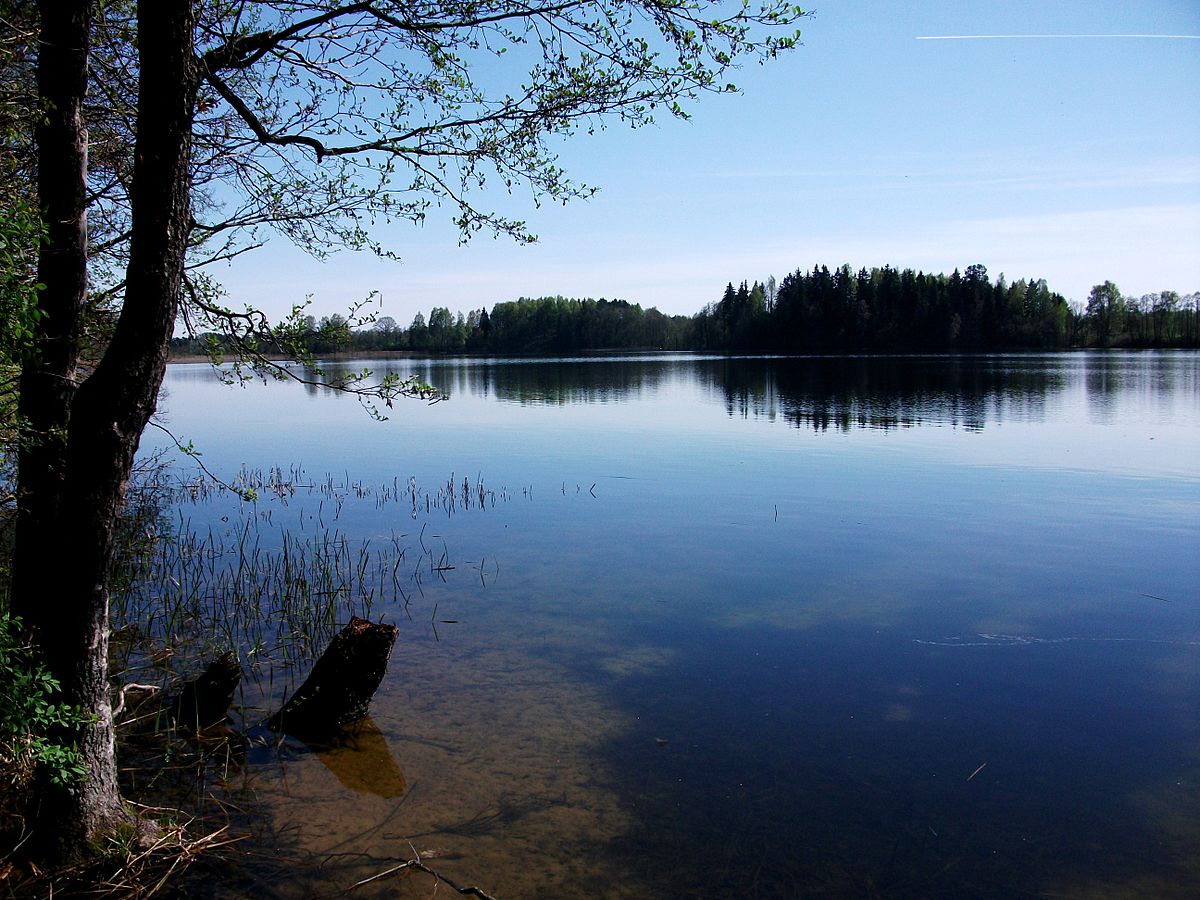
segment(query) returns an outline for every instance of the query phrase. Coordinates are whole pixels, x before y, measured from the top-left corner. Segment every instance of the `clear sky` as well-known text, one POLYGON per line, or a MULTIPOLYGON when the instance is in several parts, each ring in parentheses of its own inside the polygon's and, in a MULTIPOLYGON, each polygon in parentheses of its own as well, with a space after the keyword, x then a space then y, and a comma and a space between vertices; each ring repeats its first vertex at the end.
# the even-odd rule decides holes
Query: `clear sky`
POLYGON ((463 312, 525 295, 620 298, 687 315, 720 298, 726 282, 755 281, 822 264, 949 271, 982 262, 992 276, 1041 277, 1072 301, 1084 301, 1092 284, 1111 279, 1127 294, 1200 288, 1200 0, 1048 0, 891 2, 815 0, 814 15, 802 24, 804 46, 766 66, 749 65, 732 76, 744 93, 701 100, 690 122, 667 121, 635 132, 616 125, 596 136, 578 135, 563 146, 560 162, 574 178, 602 188, 595 198, 563 207, 532 208, 501 193, 492 206, 528 220, 541 241, 528 248, 483 236, 460 248, 447 211, 419 227, 398 224, 384 239, 403 259, 398 263, 345 252, 324 263, 307 259, 281 239, 212 273, 229 289, 231 305, 251 302, 277 314, 311 293, 315 315, 337 312, 374 289, 382 292, 383 312, 404 325, 436 305, 463 312))

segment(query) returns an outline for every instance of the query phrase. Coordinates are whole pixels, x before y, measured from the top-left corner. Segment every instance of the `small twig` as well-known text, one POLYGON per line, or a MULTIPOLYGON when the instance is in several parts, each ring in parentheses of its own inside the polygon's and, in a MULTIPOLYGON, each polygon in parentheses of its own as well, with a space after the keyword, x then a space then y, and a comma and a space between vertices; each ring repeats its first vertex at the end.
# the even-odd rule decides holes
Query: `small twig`
POLYGON ((412 861, 405 862, 361 880, 352 885, 341 893, 343 895, 363 886, 386 878, 405 870, 413 867, 412 861))
POLYGON ((475 896, 481 900, 498 900, 493 896, 477 886, 461 886, 436 871, 419 860, 413 860, 408 864, 413 868, 418 869, 434 877, 438 882, 443 883, 461 895, 475 896))
POLYGON ((149 685, 134 683, 127 683, 119 690, 119 699, 118 703, 112 710, 111 715, 114 720, 124 711, 126 699, 126 693, 131 690, 137 690, 146 692, 152 695, 159 691, 159 687, 154 685, 149 685))
POLYGON ((152 420, 147 424, 158 429, 167 435, 180 451, 191 458, 196 464, 213 482, 231 492, 245 497, 245 492, 230 485, 209 470, 199 457, 199 453, 190 446, 185 447, 171 431, 159 423, 152 420))
POLYGON ((359 881, 335 896, 343 896, 365 885, 376 882, 395 875, 407 870, 419 870, 434 877, 436 881, 449 887, 460 895, 477 897, 481 900, 498 900, 477 886, 463 886, 456 883, 422 862, 420 858, 421 854, 409 843, 410 848, 414 854, 413 858, 376 874, 359 881))

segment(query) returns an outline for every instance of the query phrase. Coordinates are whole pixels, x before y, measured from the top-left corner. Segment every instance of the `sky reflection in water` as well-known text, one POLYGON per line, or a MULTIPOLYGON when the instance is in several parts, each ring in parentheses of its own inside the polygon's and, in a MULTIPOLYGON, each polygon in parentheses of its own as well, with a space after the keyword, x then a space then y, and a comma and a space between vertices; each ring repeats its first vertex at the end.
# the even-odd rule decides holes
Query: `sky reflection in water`
MULTIPOLYGON (((447 846, 444 871, 502 896, 1011 896, 1018 891, 1193 896, 1200 888, 1200 358, 1194 354, 1109 354, 945 358, 737 360, 658 356, 560 361, 379 361, 443 387, 447 403, 398 405, 390 422, 372 422, 352 399, 290 384, 221 388, 203 365, 170 367, 166 423, 216 471, 298 465, 368 484, 480 479, 509 498, 488 509, 412 518, 403 508, 347 502, 336 523, 349 539, 381 541, 400 531, 443 546, 458 566, 445 581, 427 579, 413 618, 393 609, 402 637, 372 713, 409 788, 403 800, 366 799, 295 751, 287 789, 258 786, 276 817, 298 819, 295 841, 318 853, 354 834, 369 863, 409 856, 409 839, 447 846)), ((278 520, 302 522, 303 503, 295 500, 278 520)))

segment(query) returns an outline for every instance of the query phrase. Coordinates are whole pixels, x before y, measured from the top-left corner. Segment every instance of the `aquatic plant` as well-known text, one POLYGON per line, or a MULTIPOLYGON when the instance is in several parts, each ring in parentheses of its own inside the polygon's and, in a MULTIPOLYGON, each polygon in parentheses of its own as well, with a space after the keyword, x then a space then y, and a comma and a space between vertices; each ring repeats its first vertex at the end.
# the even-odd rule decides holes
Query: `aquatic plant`
MULTIPOLYGON (((167 652, 186 647, 185 657, 194 660, 205 654, 233 650, 252 678, 273 680, 277 669, 290 670, 309 660, 350 617, 373 618, 382 610, 401 611, 413 619, 412 598, 423 595, 425 578, 443 580, 456 569, 444 540, 440 548, 426 539, 427 523, 414 535, 393 531, 383 539, 351 539, 338 525, 347 503, 400 506, 415 520, 423 514, 453 514, 490 508, 511 498, 507 490, 490 490, 482 481, 452 476, 432 490, 423 490, 414 478, 373 486, 344 477, 311 478, 298 466, 286 471, 273 467, 265 471, 243 468, 228 482, 199 477, 168 486, 162 479, 153 486, 158 505, 146 504, 126 528, 134 537, 119 560, 121 591, 114 599, 112 616, 116 634, 114 668, 126 673, 152 665, 167 652), (202 511, 204 524, 195 524, 193 512, 202 511), (203 508, 225 503, 218 511, 203 508), (288 511, 296 507, 294 525, 288 511), (173 521, 164 511, 173 508, 173 521)), ((429 619, 434 626, 436 603, 429 619)))

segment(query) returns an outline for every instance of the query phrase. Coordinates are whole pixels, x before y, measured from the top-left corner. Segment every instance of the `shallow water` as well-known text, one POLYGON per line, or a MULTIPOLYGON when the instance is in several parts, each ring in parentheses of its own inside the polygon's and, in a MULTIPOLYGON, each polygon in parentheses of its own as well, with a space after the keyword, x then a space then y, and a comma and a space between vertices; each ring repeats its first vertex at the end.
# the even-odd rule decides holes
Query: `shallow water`
MULTIPOLYGON (((353 399, 290 383, 224 388, 205 366, 172 365, 163 406, 167 425, 218 474, 293 465, 346 486, 338 503, 312 495, 212 501, 180 512, 193 528, 227 529, 249 514, 268 545, 281 528, 337 527, 349 543, 397 541, 407 547, 405 597, 376 597, 370 614, 399 624, 401 633, 367 730, 352 745, 320 753, 293 742, 256 750, 220 790, 268 823, 241 875, 208 872, 213 893, 300 896, 337 891, 424 850, 437 871, 501 897, 1065 896, 1197 896, 1200 877, 1200 355, 1182 353, 737 360, 671 356, 530 360, 377 361, 366 365, 415 373, 449 393, 446 403, 399 403, 388 422, 373 422, 353 399), (453 511, 380 501, 375 485, 444 484, 452 476, 493 490, 491 503, 453 511), (418 571, 430 548, 453 569, 418 571)), ((351 896, 429 896, 432 881, 417 875, 365 884, 351 896)))

